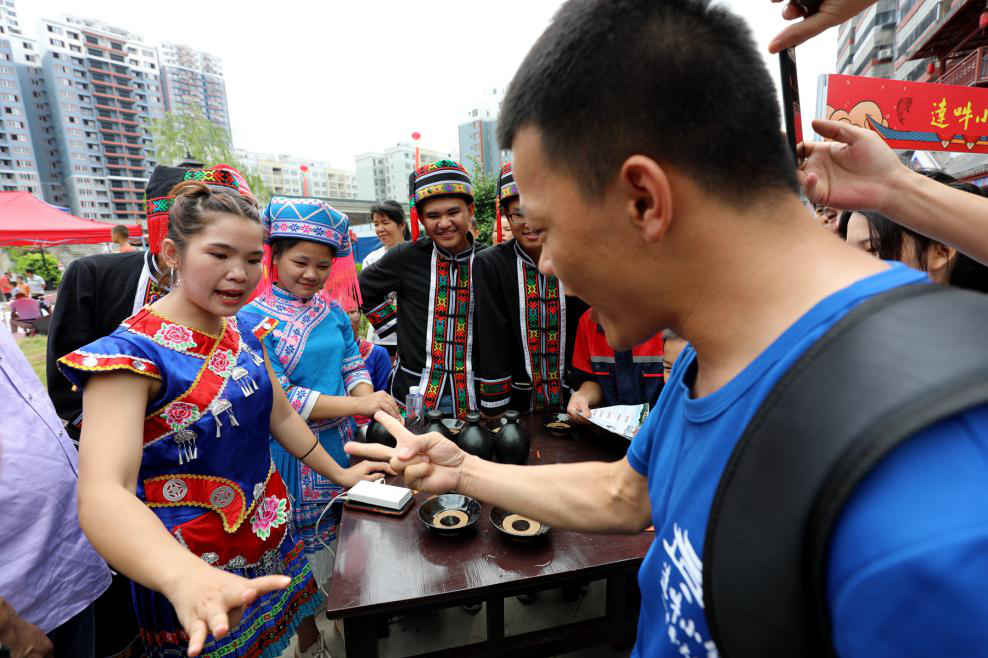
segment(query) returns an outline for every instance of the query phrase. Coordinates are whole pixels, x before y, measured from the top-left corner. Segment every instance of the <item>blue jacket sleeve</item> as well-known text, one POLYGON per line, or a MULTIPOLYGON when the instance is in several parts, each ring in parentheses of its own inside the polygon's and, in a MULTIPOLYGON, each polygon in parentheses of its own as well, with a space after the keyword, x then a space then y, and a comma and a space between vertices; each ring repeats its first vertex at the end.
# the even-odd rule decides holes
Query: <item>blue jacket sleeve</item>
POLYGON ((385 348, 375 345, 366 361, 367 367, 371 375, 373 386, 375 391, 387 391, 392 368, 390 356, 385 348))

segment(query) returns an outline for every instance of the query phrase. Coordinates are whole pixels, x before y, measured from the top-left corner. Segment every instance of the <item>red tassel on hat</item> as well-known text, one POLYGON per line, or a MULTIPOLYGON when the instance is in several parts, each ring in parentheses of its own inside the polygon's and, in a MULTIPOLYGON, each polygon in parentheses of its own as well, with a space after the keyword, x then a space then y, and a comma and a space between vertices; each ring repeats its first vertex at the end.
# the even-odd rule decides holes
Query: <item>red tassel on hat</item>
POLYGON ((501 208, 499 200, 496 200, 496 243, 498 244, 502 243, 502 235, 501 212, 501 208))
POLYGON ((167 212, 161 215, 148 218, 147 222, 148 226, 148 232, 149 248, 152 254, 160 254, 162 249, 164 239, 167 237, 169 218, 167 212))
POLYGON ((410 211, 411 234, 413 242, 419 240, 419 221, 418 217, 417 208, 413 204, 410 211))
POLYGON ((353 254, 352 251, 345 256, 335 258, 331 267, 330 274, 321 293, 325 297, 342 304, 349 299, 356 300, 358 307, 362 302, 353 254))

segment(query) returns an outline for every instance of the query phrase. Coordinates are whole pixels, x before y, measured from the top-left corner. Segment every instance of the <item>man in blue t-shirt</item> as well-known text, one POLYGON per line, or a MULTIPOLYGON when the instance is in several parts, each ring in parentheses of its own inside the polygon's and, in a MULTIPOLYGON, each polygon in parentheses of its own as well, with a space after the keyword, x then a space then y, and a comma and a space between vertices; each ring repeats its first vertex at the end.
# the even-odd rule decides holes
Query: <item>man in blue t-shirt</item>
MULTIPOLYGON (((539 268, 560 278, 570 291, 596 308, 610 345, 624 351, 666 327, 690 342, 677 362, 652 414, 620 462, 529 467, 493 464, 468 455, 437 435, 414 436, 390 422, 400 442, 392 464, 413 488, 437 492, 454 490, 557 526, 590 532, 638 532, 654 524, 656 537, 639 573, 642 604, 635 656, 717 656, 704 611, 701 555, 714 492, 729 456, 749 421, 779 378, 824 333, 864 299, 926 278, 902 265, 881 262, 840 242, 814 222, 799 199, 797 178, 785 143, 773 84, 744 22, 704 0, 569 0, 521 65, 509 88, 499 120, 499 144, 511 150, 529 232, 538 232, 543 248, 539 268)), ((984 656, 988 638, 988 409, 978 408, 929 427, 894 450, 861 483, 841 513, 830 544, 827 583, 834 644, 842 657, 984 656)), ((384 457, 385 448, 351 444, 352 453, 384 457)))

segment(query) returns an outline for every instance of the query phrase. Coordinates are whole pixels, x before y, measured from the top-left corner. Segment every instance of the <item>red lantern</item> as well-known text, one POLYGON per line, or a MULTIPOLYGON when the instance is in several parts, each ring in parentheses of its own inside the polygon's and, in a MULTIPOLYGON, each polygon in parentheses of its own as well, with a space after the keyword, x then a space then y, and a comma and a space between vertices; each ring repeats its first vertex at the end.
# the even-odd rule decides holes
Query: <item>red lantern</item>
POLYGON ((300 170, 303 172, 307 172, 309 168, 308 165, 303 164, 300 166, 300 170))
POLYGON ((413 140, 417 141, 421 138, 421 134, 420 133, 416 131, 417 132, 413 132, 411 136, 413 140))
POLYGON ((936 71, 936 67, 935 62, 931 60, 928 65, 927 69, 927 73, 930 75, 934 75, 936 71))
POLYGON ((984 9, 986 10, 982 11, 979 17, 979 29, 984 30, 988 27, 988 9, 984 9))

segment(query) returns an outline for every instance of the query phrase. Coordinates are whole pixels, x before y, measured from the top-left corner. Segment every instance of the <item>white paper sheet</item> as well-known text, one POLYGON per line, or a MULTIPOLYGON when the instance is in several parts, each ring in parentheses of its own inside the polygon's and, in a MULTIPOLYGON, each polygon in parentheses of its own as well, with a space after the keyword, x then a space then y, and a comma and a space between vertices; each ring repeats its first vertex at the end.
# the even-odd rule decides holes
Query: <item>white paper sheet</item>
POLYGON ((591 410, 590 422, 611 432, 625 437, 630 440, 634 438, 649 413, 649 404, 640 405, 619 405, 599 408, 591 410))

